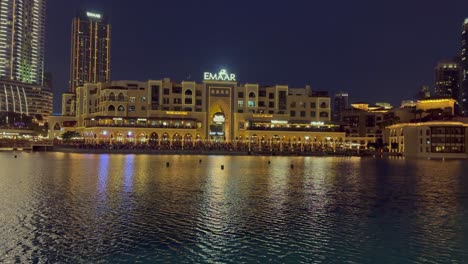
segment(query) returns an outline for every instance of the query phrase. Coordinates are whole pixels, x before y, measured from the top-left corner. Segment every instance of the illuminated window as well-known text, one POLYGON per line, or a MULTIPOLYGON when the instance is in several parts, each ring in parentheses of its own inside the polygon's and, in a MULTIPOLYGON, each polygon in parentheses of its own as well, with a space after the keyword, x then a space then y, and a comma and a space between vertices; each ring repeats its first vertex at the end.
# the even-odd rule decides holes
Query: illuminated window
POLYGON ((238 107, 240 108, 244 107, 244 101, 240 100, 238 102, 238 107))
POLYGON ((248 107, 255 107, 255 101, 249 100, 248 103, 248 107))

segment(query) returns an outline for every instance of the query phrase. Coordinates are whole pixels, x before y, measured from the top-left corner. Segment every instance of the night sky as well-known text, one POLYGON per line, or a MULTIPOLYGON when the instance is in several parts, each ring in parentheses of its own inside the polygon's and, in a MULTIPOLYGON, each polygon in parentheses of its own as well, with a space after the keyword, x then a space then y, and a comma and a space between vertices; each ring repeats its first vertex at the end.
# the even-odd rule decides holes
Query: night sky
POLYGON ((142 80, 168 78, 180 81, 190 77, 200 83, 204 71, 218 72, 222 67, 237 75, 238 83, 287 84, 291 87, 304 87, 307 83, 315 90, 325 90, 333 93, 341 90, 350 92, 350 101, 389 102, 399 107, 400 100, 413 98, 421 84, 433 85, 433 67, 440 60, 460 55, 462 21, 468 16, 468 0, 438 1, 433 0, 379 1, 372 0, 312 1, 257 1, 251 0, 219 1, 99 0, 47 0, 46 52, 46 70, 52 72, 54 81, 54 112, 60 112, 61 93, 68 90, 69 74, 71 21, 80 9, 103 13, 112 25, 111 62, 111 80, 142 80))

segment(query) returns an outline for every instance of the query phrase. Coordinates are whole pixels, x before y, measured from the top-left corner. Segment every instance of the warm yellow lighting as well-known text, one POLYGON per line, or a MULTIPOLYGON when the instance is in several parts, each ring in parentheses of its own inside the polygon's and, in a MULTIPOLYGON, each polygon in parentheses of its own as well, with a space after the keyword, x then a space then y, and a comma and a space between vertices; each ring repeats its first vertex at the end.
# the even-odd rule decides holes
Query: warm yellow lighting
POLYGON ((166 114, 169 115, 188 115, 188 112, 184 111, 166 111, 166 114))

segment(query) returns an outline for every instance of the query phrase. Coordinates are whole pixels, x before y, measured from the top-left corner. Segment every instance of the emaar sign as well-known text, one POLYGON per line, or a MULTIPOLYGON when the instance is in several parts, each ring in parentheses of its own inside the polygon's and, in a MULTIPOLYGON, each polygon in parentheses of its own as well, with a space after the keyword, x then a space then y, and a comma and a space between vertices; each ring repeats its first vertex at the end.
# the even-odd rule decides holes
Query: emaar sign
POLYGON ((224 68, 217 73, 204 72, 204 80, 223 81, 236 81, 236 75, 234 74, 228 74, 226 70, 224 68))

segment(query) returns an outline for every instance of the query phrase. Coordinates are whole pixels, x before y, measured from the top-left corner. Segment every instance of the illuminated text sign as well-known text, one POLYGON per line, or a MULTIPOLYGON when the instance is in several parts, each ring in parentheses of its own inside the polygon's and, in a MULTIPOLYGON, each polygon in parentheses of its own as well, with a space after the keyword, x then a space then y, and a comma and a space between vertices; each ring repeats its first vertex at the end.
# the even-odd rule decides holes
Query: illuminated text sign
POLYGON ((225 69, 221 69, 219 73, 216 73, 204 72, 204 80, 224 81, 236 81, 236 75, 234 74, 228 74, 226 70, 225 69))

